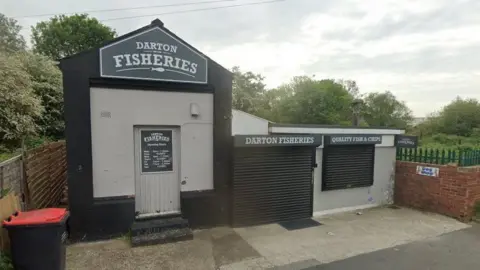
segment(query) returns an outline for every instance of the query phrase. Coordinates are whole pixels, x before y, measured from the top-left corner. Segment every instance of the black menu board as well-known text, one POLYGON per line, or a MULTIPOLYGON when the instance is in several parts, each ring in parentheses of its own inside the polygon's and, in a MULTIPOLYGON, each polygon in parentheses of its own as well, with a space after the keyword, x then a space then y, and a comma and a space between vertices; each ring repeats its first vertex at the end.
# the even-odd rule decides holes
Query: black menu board
POLYGON ((141 147, 142 151, 141 155, 142 163, 142 172, 160 172, 173 171, 172 156, 172 130, 141 130, 141 147))

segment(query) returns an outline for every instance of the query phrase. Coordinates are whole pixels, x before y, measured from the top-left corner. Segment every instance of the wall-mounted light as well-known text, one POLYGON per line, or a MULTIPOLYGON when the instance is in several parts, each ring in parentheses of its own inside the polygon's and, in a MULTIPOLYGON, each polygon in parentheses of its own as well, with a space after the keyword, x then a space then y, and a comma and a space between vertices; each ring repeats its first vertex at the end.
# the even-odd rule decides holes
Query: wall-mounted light
POLYGON ((200 110, 199 105, 195 103, 191 103, 190 106, 190 112, 191 116, 195 118, 199 116, 200 114, 200 110))

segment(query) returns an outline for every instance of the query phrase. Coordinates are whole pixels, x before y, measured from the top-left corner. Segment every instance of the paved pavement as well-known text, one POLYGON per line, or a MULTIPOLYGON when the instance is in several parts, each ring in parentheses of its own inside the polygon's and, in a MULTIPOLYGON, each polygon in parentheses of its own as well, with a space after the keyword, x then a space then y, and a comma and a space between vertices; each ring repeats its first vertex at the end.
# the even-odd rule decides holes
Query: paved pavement
POLYGON ((475 225, 471 228, 465 229, 425 240, 382 250, 375 252, 357 256, 327 264, 303 268, 305 270, 334 270, 357 269, 382 270, 403 270, 407 269, 438 270, 454 270, 459 269, 466 270, 480 269, 480 259, 479 255, 480 247, 480 225, 475 225))
MULTIPOLYGON (((376 208, 364 211, 362 215, 348 212, 315 219, 324 224, 320 226, 290 231, 277 224, 235 229, 224 227, 195 231, 193 240, 189 241, 152 246, 131 248, 125 238, 100 242, 75 244, 67 247, 67 269, 181 269, 219 269, 223 270, 238 269, 308 269, 308 267, 336 267, 328 263, 367 253, 373 252, 416 241, 431 239, 443 234, 467 228, 470 226, 444 216, 405 209, 376 208)), ((358 268, 339 267, 341 268, 318 268, 321 269, 370 269, 365 267, 358 268)), ((413 267, 408 269, 425 269, 413 267)))

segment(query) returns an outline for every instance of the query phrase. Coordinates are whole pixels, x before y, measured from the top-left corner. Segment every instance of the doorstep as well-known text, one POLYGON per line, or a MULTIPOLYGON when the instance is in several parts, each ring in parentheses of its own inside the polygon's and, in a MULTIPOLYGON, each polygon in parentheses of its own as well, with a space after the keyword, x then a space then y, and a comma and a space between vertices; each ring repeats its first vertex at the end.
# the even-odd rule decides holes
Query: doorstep
POLYGON ((161 244, 193 239, 193 233, 189 226, 188 220, 183 218, 180 216, 160 217, 146 219, 136 220, 131 227, 131 243, 132 247, 150 245, 161 244))

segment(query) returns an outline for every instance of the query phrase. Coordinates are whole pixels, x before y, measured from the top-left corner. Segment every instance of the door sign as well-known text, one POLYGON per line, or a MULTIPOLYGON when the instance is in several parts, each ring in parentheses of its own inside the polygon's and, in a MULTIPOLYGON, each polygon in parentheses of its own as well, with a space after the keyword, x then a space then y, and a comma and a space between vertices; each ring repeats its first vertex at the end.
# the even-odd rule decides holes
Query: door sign
POLYGON ((166 172, 173 171, 172 156, 172 130, 141 130, 141 153, 142 171, 143 173, 156 172, 166 172))

